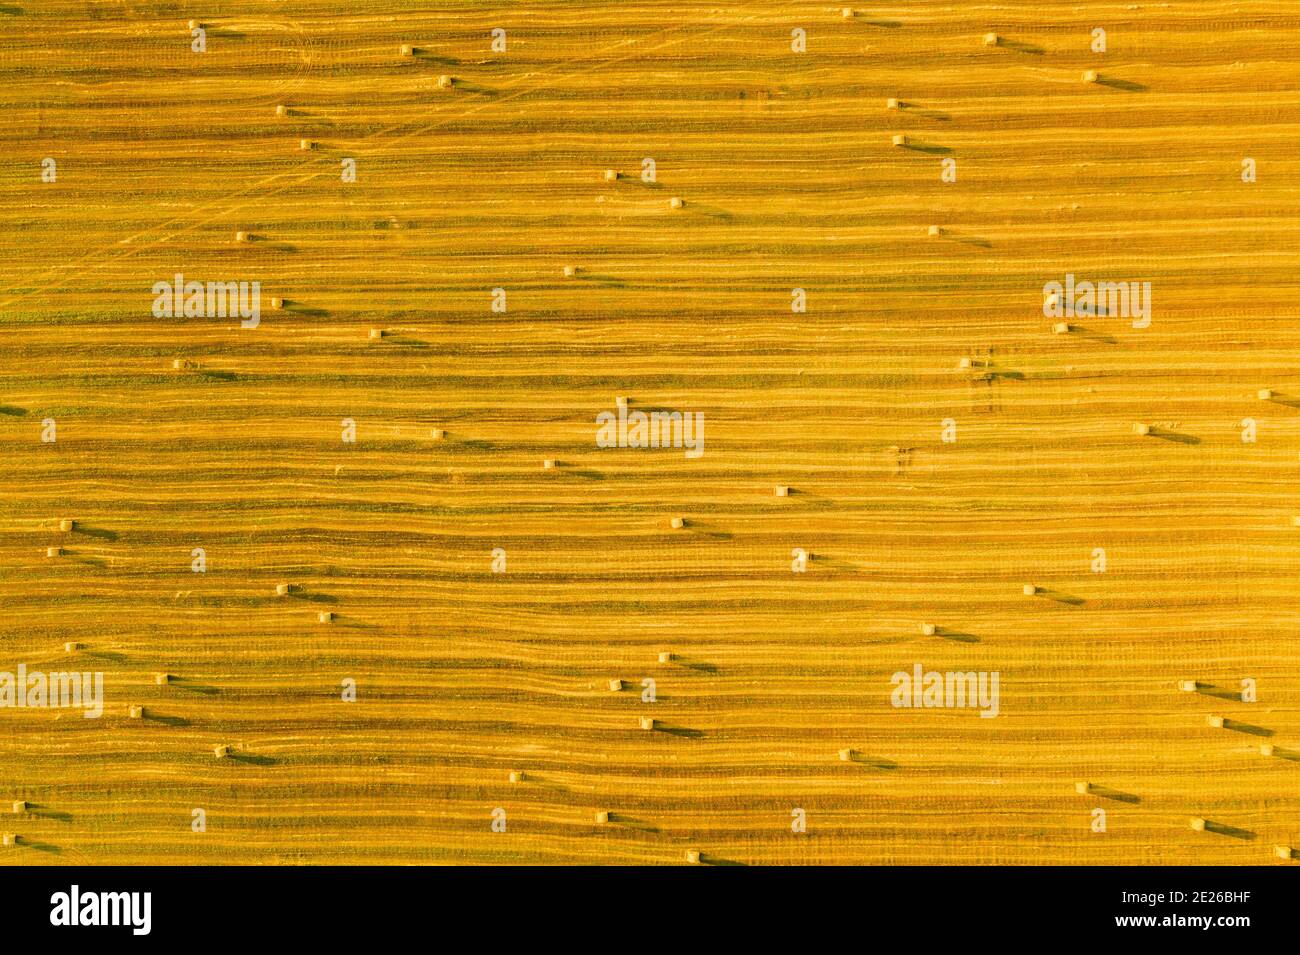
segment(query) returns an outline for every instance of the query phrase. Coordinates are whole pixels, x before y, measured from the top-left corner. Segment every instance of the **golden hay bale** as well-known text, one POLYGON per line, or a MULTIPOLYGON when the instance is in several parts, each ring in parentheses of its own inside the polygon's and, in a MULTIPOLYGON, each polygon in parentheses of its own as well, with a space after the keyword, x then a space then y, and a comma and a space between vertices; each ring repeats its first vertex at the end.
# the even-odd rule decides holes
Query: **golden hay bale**
POLYGON ((66 642, 64 645, 65 652, 70 653, 80 650, 81 644, 77 642, 66 642))
POLYGON ((300 150, 306 151, 314 149, 314 144, 312 140, 303 138, 305 139, 300 139, 300 150))
POLYGON ((609 680, 608 685, 610 691, 617 692, 623 690, 623 680, 615 678, 609 680))
POLYGON ((1226 720, 1221 716, 1210 715, 1206 717, 1206 722, 1208 726, 1216 728, 1223 728, 1226 720))
POLYGON ((292 585, 288 583, 281 583, 276 585, 275 591, 277 595, 282 596, 289 595, 292 590, 292 585))
POLYGON ((788 497, 790 489, 789 486, 777 485, 775 488, 775 496, 780 497, 788 497))
POLYGON ((320 611, 318 614, 318 623, 331 623, 334 619, 334 614, 330 611, 320 611))
POLYGON ((603 175, 605 180, 611 182, 619 180, 619 173, 613 169, 606 169, 603 175))
POLYGON ((850 748, 846 748, 839 750, 839 759, 842 761, 851 761, 854 754, 854 750, 850 748))
POLYGON ((524 771, 515 771, 509 772, 508 779, 510 783, 521 783, 524 779, 524 771))
POLYGON ((235 234, 235 241, 241 243, 250 241, 249 233, 245 231, 237 231, 235 234))
POLYGON ((556 459, 544 459, 542 463, 544 469, 549 470, 553 470, 556 466, 556 459))
POLYGON ((385 333, 384 329, 380 328, 370 328, 368 334, 369 339, 374 340, 379 340, 384 337, 385 333))
POLYGON ((1191 680, 1181 680, 1178 684, 1178 689, 1183 692, 1195 692, 1198 687, 1197 681, 1191 680))
POLYGON ((278 310, 283 308, 285 303, 283 297, 271 297, 271 308, 278 310))
POLYGON ((1133 425, 1133 433, 1140 436, 1148 436, 1151 432, 1151 428, 1149 424, 1139 422, 1133 425))
POLYGON ((1000 42, 1000 38, 998 34, 993 32, 985 34, 983 38, 984 45, 989 46, 997 46, 1000 42))
POLYGON ((446 75, 442 75, 438 77, 437 86, 443 89, 451 88, 454 83, 453 77, 446 75))
POLYGON ((1084 83, 1092 84, 1099 82, 1099 76, 1097 72, 1093 70, 1088 70, 1083 73, 1082 79, 1084 83))
POLYGON ((1088 794, 1091 790, 1091 783, 1085 781, 1075 782, 1075 791, 1079 794, 1088 794))
POLYGON ((673 517, 670 522, 670 526, 674 529, 682 529, 684 526, 684 520, 680 517, 673 517))
POLYGON ((1205 831, 1208 822, 1203 818, 1197 817, 1193 817, 1190 821, 1190 827, 1196 831, 1205 831))
POLYGON ((24 800, 17 800, 12 803, 12 812, 15 814, 20 814, 25 812, 28 807, 28 803, 24 800))
POLYGON ((75 520, 69 519, 62 519, 59 523, 59 530, 63 532, 71 532, 75 530, 76 526, 75 520))
POLYGON ((900 134, 896 134, 892 136, 892 145, 899 147, 906 146, 908 141, 906 135, 900 134))
POLYGON ((1274 847, 1274 853, 1278 858, 1289 859, 1293 858, 1294 852, 1293 847, 1286 845, 1278 845, 1274 847))
POLYGON ((921 633, 926 636, 933 636, 936 632, 936 626, 931 623, 923 623, 919 625, 921 633))
POLYGON ((1273 393, 1271 389, 1260 389, 1257 394, 1259 399, 1267 401, 1273 399, 1273 393))
POLYGON ((1026 596, 1032 596, 1038 594, 1038 587, 1033 584, 1025 584, 1022 588, 1022 593, 1026 596))
POLYGON ((672 662, 673 658, 672 652, 668 651, 662 651, 658 653, 658 663, 664 664, 672 662))
POLYGON ((571 278, 576 276, 578 272, 578 267, 571 265, 565 265, 562 270, 562 274, 566 277, 571 278))
POLYGON ((154 681, 156 685, 169 685, 172 676, 168 673, 163 672, 161 673, 156 673, 154 677, 154 681))
POLYGON ((6 847, 16 846, 18 840, 18 835, 11 833, 4 833, 0 838, 0 844, 6 847))
POLYGON ((229 754, 229 746, 225 744, 219 744, 214 747, 214 754, 216 758, 226 758, 229 754))
POLYGON ((46 557, 59 557, 62 553, 62 549, 57 546, 46 547, 46 557))
POLYGON ((888 98, 886 101, 886 108, 894 110, 900 109, 901 107, 899 99, 895 98, 888 98))
POLYGON ((1070 324, 1063 322, 1053 324, 1053 334, 1068 334, 1070 331, 1070 324))
POLYGON ((608 811, 596 811, 594 814, 596 824, 607 824, 610 819, 610 815, 608 811))
POLYGON ((1274 755, 1275 747, 1273 743, 1262 743, 1260 746, 1260 754, 1266 757, 1270 757, 1274 755))
POLYGON ((701 860, 701 853, 697 850, 686 850, 685 855, 686 861, 691 864, 699 864, 701 860))
POLYGON ((656 729, 656 720, 649 717, 641 717, 639 720, 639 725, 642 730, 650 731, 656 729))
POLYGON ((927 231, 929 236, 934 237, 943 235, 944 231, 942 226, 936 225, 930 225, 927 231))
POLYGON ((673 197, 669 199, 670 208, 675 209, 681 209, 684 205, 684 201, 679 197, 673 197))
POLYGON ((129 718, 136 719, 142 718, 144 713, 144 708, 139 705, 132 705, 129 707, 128 714, 129 718))
POLYGON ((275 111, 277 116, 282 118, 288 115, 288 107, 282 104, 277 106, 275 111))
POLYGON ((409 44, 403 44, 400 48, 400 54, 403 56, 413 56, 415 52, 414 46, 409 44))
POLYGON ((439 428, 432 428, 431 435, 434 440, 443 440, 446 436, 446 430, 439 428))

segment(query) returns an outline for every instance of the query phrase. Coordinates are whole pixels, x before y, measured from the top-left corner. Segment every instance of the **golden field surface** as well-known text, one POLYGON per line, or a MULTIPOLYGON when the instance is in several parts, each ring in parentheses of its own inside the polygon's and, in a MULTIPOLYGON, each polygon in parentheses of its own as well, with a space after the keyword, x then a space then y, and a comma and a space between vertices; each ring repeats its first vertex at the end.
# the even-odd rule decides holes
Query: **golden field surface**
POLYGON ((0 670, 103 671, 104 716, 64 709, 0 708, 2 863, 524 863, 705 864, 1286 864, 1277 847, 1300 846, 1300 365, 1294 305, 1300 271, 1300 9, 1292 0, 969 4, 915 0, 853 10, 817 3, 257 3, 7 2, 0 10, 0 670), (703 412, 706 451, 597 447, 595 420, 618 396, 632 409, 703 412), (1150 328, 1094 313, 1054 333, 1043 286, 1066 277, 1152 283, 1150 328), (895 708, 890 676, 923 669, 1000 674, 1000 710, 895 708), (261 283, 261 325, 218 317, 155 317, 153 285, 186 280, 261 283), (207 50, 193 52, 189 19, 200 21, 207 50))

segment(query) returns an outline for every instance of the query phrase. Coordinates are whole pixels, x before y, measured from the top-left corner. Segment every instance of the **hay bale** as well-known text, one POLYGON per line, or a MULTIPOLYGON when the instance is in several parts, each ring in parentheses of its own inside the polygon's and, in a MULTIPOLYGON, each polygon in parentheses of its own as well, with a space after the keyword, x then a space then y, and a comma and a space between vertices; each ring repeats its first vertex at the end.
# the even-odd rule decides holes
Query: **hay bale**
POLYGON ((838 754, 840 761, 851 761, 855 751, 851 748, 840 749, 838 754))
POLYGON ((670 208, 675 209, 681 209, 684 205, 684 201, 679 197, 672 197, 669 201, 670 208))
POLYGON ((944 229, 938 225, 930 225, 927 231, 929 236, 936 237, 943 235, 944 229))
POLYGON ((610 820, 610 813, 607 811, 596 811, 594 815, 596 824, 607 824, 610 820))
POLYGON ((610 691, 617 692, 621 691, 623 688, 623 680, 615 678, 608 681, 608 686, 610 691))
POLYGON ((62 519, 59 523, 59 530, 63 532, 71 532, 75 530, 76 526, 75 520, 69 519, 62 519))
POLYGON ((931 623, 923 623, 919 625, 921 633, 926 636, 933 636, 936 632, 936 626, 931 623))
POLYGON ((28 807, 28 803, 24 800, 17 800, 12 803, 12 812, 15 814, 20 814, 25 812, 28 807))
POLYGON ((892 136, 892 144, 897 147, 901 147, 906 146, 908 141, 906 135, 900 134, 896 134, 892 136))
POLYGON ((128 716, 132 719, 138 719, 143 718, 144 712, 144 708, 139 705, 131 705, 128 710, 128 716))
POLYGON ((1000 42, 1000 37, 997 33, 991 32, 985 34, 983 38, 984 45, 989 46, 997 46, 1000 42))
POLYGON ((958 369, 967 370, 972 367, 972 360, 968 357, 962 357, 959 361, 958 369))
POLYGON ((276 106, 276 116, 282 118, 287 117, 288 113, 288 107, 282 104, 276 106))
POLYGON ((64 651, 68 653, 74 652, 80 649, 81 644, 77 642, 66 642, 64 645, 64 651))
POLYGON ((671 528, 676 529, 681 529, 685 526, 684 521, 681 517, 675 517, 671 519, 670 524, 671 528))
POLYGON ((1216 728, 1223 728, 1226 720, 1221 716, 1210 715, 1206 717, 1206 722, 1208 726, 1216 728))
POLYGON ((509 771, 508 778, 510 783, 515 784, 523 782, 525 775, 523 771, 509 771))
POLYGON ((329 611, 320 611, 318 614, 318 622, 320 623, 327 624, 333 622, 334 618, 333 612, 329 611))
POLYGON ((400 48, 400 54, 403 56, 413 56, 415 52, 414 46, 410 44, 403 44, 400 48))
POLYGON ((640 717, 639 722, 640 729, 647 731, 653 731, 656 727, 656 720, 649 717, 640 717))
POLYGON ((1189 680, 1183 680, 1178 682, 1178 689, 1183 692, 1195 692, 1198 687, 1197 681, 1189 680))
POLYGON ((662 651, 658 653, 658 663, 664 664, 672 662, 673 658, 672 652, 668 651, 662 651))
POLYGON ((848 19, 853 18, 855 14, 852 8, 845 7, 841 9, 841 14, 843 18, 848 19))
POLYGON ((896 98, 888 98, 886 101, 886 109, 897 110, 901 108, 900 101, 896 98))
POLYGON ((285 302, 282 297, 271 297, 271 307, 276 310, 283 309, 285 302))
POLYGON ((1084 781, 1075 782, 1075 791, 1079 794, 1088 794, 1091 790, 1091 783, 1084 781))
POLYGON ((1294 851, 1292 847, 1287 845, 1278 845, 1274 847, 1274 854, 1279 858, 1285 859, 1289 860, 1293 858, 1294 851))
POLYGON ((230 748, 225 744, 219 744, 214 747, 214 754, 216 758, 224 758, 228 757, 230 748))
POLYGON ((11 833, 4 833, 0 838, 0 842, 6 847, 11 847, 16 845, 18 841, 18 835, 11 833))
POLYGON ((1070 331, 1070 324, 1063 322, 1053 324, 1053 334, 1068 334, 1070 331))
POLYGON ((449 75, 442 75, 438 77, 437 86, 442 89, 447 89, 452 87, 454 83, 454 79, 449 75))
POLYGON ((544 459, 542 463, 544 469, 549 470, 555 469, 556 465, 556 459, 544 459))
POLYGON ((384 329, 380 328, 370 328, 368 334, 369 339, 374 340, 380 340, 384 337, 385 333, 384 329))
POLYGON ((606 169, 603 174, 606 181, 613 182, 619 180, 619 173, 613 169, 606 169))
POLYGON ((700 864, 701 860, 701 853, 697 850, 691 850, 687 849, 685 853, 686 861, 691 864, 700 864))
POLYGON ((1275 746, 1271 743, 1262 743, 1260 746, 1260 753, 1262 756, 1269 757, 1273 756, 1275 751, 1275 746))
POLYGON ((1139 422, 1133 425, 1133 433, 1140 436, 1148 436, 1151 432, 1151 428, 1149 424, 1139 422))
POLYGON ((439 428, 432 428, 431 435, 434 440, 444 440, 446 436, 446 430, 439 428))
POLYGON ((1267 401, 1270 400, 1275 396, 1271 389, 1262 389, 1257 392, 1258 399, 1267 401))
POLYGON ((565 265, 562 270, 563 277, 571 278, 576 276, 578 272, 578 267, 571 265, 565 265))
POLYGON ((790 489, 789 486, 781 485, 777 485, 775 488, 775 496, 780 497, 788 497, 790 489))
POLYGON ((1089 84, 1096 84, 1099 80, 1099 76, 1097 72, 1093 70, 1088 70, 1083 73, 1082 78, 1083 82, 1089 84))
POLYGON ((162 672, 164 673, 155 673, 154 680, 155 684, 161 686, 170 684, 171 676, 169 673, 162 672))
POLYGON ((250 241, 250 236, 248 232, 244 231, 237 231, 235 234, 235 241, 237 242, 244 243, 250 241))
POLYGON ((61 547, 56 546, 46 547, 46 554, 47 558, 59 557, 62 553, 61 547))
POLYGON ((1026 596, 1035 596, 1038 592, 1038 587, 1033 584, 1025 584, 1022 588, 1022 593, 1026 596))
POLYGON ((277 595, 282 596, 289 595, 292 591, 292 585, 287 583, 281 583, 276 585, 275 591, 277 595))
POLYGON ((311 139, 300 139, 300 150, 307 151, 314 149, 314 143, 311 139))
POLYGON ((1190 821, 1190 827, 1196 831, 1205 831, 1207 822, 1204 818, 1198 817, 1193 817, 1190 821))

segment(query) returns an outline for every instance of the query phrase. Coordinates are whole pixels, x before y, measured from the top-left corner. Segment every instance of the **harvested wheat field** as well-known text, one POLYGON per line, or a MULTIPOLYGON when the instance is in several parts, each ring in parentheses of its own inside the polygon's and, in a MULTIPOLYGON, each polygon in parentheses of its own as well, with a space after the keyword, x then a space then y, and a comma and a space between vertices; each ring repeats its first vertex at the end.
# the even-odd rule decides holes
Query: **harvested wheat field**
POLYGON ((1271 864, 1300 860, 1300 333, 1293 314, 1300 263, 1300 8, 1290 0, 967 4, 919 0, 855 9, 808 3, 339 3, 14 3, 0 7, 0 793, 5 863, 1271 864), (81 713, 55 687, 61 673, 87 674, 81 713), (92 673, 102 673, 102 716, 91 715, 92 673))

